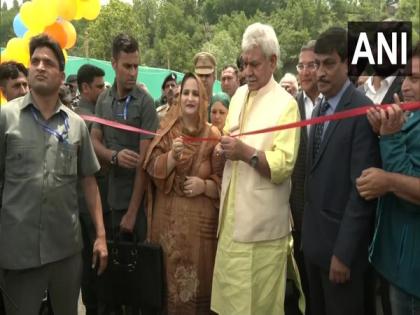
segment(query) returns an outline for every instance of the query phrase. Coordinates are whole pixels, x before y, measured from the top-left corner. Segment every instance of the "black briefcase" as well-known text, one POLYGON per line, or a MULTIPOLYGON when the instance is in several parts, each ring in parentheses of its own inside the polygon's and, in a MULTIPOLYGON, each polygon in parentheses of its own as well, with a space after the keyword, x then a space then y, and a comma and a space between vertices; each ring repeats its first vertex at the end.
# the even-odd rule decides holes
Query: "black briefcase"
POLYGON ((139 243, 135 241, 114 240, 107 240, 108 252, 108 264, 107 268, 102 276, 102 287, 107 304, 115 306, 122 305, 144 306, 155 309, 160 310, 162 306, 163 290, 163 279, 162 250, 159 245, 148 243, 139 243))

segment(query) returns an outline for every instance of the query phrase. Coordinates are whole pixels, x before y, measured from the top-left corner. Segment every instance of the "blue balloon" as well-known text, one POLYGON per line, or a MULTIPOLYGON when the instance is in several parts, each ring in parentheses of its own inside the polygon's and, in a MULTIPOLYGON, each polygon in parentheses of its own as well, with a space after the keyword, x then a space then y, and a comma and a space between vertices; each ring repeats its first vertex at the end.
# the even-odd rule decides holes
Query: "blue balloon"
POLYGON ((22 38, 27 31, 28 30, 23 23, 20 17, 20 16, 19 12, 15 17, 13 21, 13 28, 15 33, 17 37, 18 37, 22 38))

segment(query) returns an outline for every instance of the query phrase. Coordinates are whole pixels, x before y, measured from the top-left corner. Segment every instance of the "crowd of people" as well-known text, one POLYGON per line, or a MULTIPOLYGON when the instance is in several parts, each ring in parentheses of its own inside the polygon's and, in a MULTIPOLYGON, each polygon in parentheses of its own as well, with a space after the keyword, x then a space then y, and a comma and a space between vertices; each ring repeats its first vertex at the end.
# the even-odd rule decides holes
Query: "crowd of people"
POLYGON ((0 107, 0 284, 3 298, 0 302, 0 315, 38 315, 43 298, 47 296, 51 315, 76 315, 80 289, 86 314, 199 315, 298 315, 420 315, 420 309, 420 130, 420 111, 402 111, 401 102, 420 102, 420 43, 416 44, 407 68, 410 74, 389 65, 378 74, 361 78, 350 78, 347 63, 347 31, 334 26, 302 46, 296 67, 297 77, 289 72, 277 83, 274 78, 280 59, 280 47, 276 34, 270 25, 254 23, 245 30, 237 63, 223 66, 220 72, 222 93, 212 94, 217 74, 217 60, 210 52, 198 52, 192 60, 193 71, 180 77, 170 72, 161 84, 162 96, 154 101, 145 86, 137 83, 140 52, 138 42, 129 35, 119 34, 112 41, 112 65, 116 79, 111 87, 105 87, 104 70, 87 63, 65 80, 65 60, 59 45, 45 34, 31 39, 29 69, 15 62, 0 63, 0 90, 9 102, 0 107), (149 228, 152 243, 161 245, 163 255, 163 304, 160 310, 134 301, 125 305, 116 305, 107 293, 103 275, 108 263, 107 241, 117 238, 144 242, 149 228), (248 132, 331 114, 372 104, 367 114, 303 127, 244 135, 248 132), (88 115, 136 127, 150 133, 134 133, 97 122, 85 122, 80 115, 88 115), (376 104, 392 104, 385 109, 376 104))

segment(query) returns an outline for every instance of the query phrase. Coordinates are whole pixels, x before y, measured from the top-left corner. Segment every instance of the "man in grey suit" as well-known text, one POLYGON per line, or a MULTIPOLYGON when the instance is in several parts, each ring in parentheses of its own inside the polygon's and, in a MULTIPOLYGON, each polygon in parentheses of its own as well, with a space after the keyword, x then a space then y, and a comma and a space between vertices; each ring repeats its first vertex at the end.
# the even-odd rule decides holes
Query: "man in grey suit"
MULTIPOLYGON (((364 275, 368 262, 367 255, 373 216, 377 202, 363 200, 358 194, 355 184, 356 179, 367 166, 379 165, 379 154, 377 137, 372 131, 365 116, 336 121, 327 122, 312 127, 310 133, 307 158, 307 174, 305 188, 305 204, 302 231, 302 243, 309 284, 311 310, 313 315, 364 315, 364 275)), ((314 109, 314 116, 327 115, 365 105, 372 102, 355 88, 348 79, 347 55, 347 32, 340 28, 332 28, 320 35, 315 45, 318 89, 324 96, 322 102, 314 109)))

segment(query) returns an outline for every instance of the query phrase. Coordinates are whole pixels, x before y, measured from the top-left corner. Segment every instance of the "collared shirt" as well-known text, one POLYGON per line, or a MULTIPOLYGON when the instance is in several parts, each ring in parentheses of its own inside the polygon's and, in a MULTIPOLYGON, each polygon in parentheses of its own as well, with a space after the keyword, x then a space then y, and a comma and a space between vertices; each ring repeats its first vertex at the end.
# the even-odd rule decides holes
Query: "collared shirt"
POLYGON ((396 77, 397 76, 389 76, 382 80, 381 81, 380 89, 376 90, 373 84, 373 76, 370 76, 366 81, 363 86, 365 93, 365 95, 371 99, 374 104, 381 104, 381 103, 387 92, 389 88, 392 84, 396 77))
MULTIPOLYGON (((155 132, 159 126, 159 122, 153 100, 149 95, 141 89, 135 86, 125 98, 119 98, 115 82, 113 87, 105 91, 99 96, 96 108, 96 116, 150 131, 155 132)), ((111 208, 117 210, 125 210, 128 208, 132 193, 136 171, 135 169, 127 169, 117 166, 112 166, 109 175, 108 203, 111 208)), ((130 132, 94 123, 92 128, 97 128, 101 130, 103 135, 104 145, 109 149, 119 151, 123 149, 129 149, 139 153, 139 146, 141 140, 154 138, 152 136, 130 132)))
MULTIPOLYGON (((87 100, 83 97, 81 97, 78 103, 78 105, 75 109, 74 111, 78 114, 81 115, 94 115, 95 113, 95 104, 87 100)), ((93 122, 85 121, 86 125, 87 125, 89 130, 91 130, 93 122)))
MULTIPOLYGON (((327 99, 325 96, 324 98, 320 104, 324 103, 327 100, 330 106, 327 110, 325 115, 330 115, 334 113, 340 101, 342 96, 351 83, 349 79, 347 79, 340 90, 336 95, 331 98, 327 99)), ((323 134, 324 135, 328 127, 329 123, 328 121, 324 123, 323 134)))
MULTIPOLYGON (((313 102, 311 98, 304 92, 306 91, 301 91, 303 92, 303 96, 305 109, 305 115, 306 119, 310 119, 312 116, 313 109, 320 103, 323 97, 322 93, 318 93, 320 94, 315 98, 315 102, 313 102)), ((310 133, 310 125, 306 126, 308 137, 310 133)))
POLYGON ((90 139, 88 130, 82 119, 58 101, 57 111, 45 122, 30 93, 26 95, 2 106, 0 114, 0 181, 4 181, 0 224, 0 268, 9 269, 24 269, 36 267, 66 258, 80 251, 82 247, 82 242, 78 217, 77 190, 77 180, 82 177, 92 175, 100 169, 90 139), (47 131, 41 124, 63 135, 64 140, 59 140, 57 136, 47 131))

